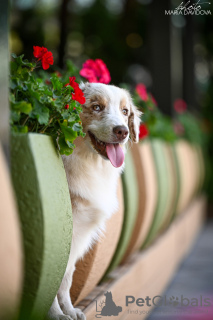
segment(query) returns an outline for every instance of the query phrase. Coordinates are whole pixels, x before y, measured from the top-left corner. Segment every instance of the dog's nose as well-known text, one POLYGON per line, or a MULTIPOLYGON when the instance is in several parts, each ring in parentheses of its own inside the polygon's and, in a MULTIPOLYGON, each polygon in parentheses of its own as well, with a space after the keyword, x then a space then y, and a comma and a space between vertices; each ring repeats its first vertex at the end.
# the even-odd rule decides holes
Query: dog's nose
POLYGON ((128 134, 128 129, 124 126, 117 126, 113 128, 113 132, 119 140, 122 140, 126 138, 128 134))

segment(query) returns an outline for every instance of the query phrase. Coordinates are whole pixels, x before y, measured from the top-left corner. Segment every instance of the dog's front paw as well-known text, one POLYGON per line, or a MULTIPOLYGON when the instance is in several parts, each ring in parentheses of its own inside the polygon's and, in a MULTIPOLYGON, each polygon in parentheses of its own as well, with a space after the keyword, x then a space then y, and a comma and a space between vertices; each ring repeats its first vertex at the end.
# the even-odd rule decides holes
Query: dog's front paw
POLYGON ((76 308, 74 309, 77 317, 77 320, 86 320, 86 316, 84 314, 81 309, 76 308))
POLYGON ((66 315, 59 315, 57 318, 57 320, 72 320, 72 318, 70 316, 66 315))
POLYGON ((69 315, 59 314, 48 314, 46 318, 44 319, 47 320, 72 320, 72 319, 69 315))
POLYGON ((82 309, 75 308, 70 309, 68 312, 66 312, 72 320, 86 320, 86 316, 84 314, 81 310, 82 309))

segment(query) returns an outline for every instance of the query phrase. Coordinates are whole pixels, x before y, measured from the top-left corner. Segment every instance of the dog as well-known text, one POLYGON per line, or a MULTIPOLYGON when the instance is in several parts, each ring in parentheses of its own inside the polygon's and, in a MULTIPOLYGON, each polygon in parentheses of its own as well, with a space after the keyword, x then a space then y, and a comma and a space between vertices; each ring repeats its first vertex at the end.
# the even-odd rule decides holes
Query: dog
POLYGON ((131 97, 127 90, 111 85, 107 85, 100 83, 81 83, 80 87, 84 94, 86 101, 82 107, 81 120, 85 137, 78 137, 75 141, 76 147, 71 155, 62 157, 67 177, 72 205, 73 219, 73 232, 70 255, 65 274, 58 292, 48 313, 48 317, 53 320, 85 320, 86 318, 81 310, 73 307, 70 297, 70 290, 76 262, 84 256, 85 254, 99 238, 103 232, 105 227, 105 223, 118 208, 117 193, 117 187, 118 179, 124 167, 124 157, 126 150, 126 146, 129 139, 133 142, 138 143, 140 119, 141 114, 134 105, 131 97))

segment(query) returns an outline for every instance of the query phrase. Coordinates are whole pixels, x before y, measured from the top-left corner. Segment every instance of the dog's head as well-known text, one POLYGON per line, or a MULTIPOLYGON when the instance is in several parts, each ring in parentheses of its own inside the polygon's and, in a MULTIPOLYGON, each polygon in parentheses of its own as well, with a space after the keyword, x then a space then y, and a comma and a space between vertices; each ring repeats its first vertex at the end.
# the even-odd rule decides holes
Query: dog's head
POLYGON ((81 114, 83 129, 86 134, 85 140, 93 152, 97 153, 105 159, 109 159, 114 167, 120 167, 124 161, 124 153, 123 148, 129 138, 134 142, 138 142, 140 118, 140 113, 133 104, 130 94, 125 90, 115 86, 98 83, 88 83, 80 85, 86 99, 86 103, 82 107, 83 111, 81 114))

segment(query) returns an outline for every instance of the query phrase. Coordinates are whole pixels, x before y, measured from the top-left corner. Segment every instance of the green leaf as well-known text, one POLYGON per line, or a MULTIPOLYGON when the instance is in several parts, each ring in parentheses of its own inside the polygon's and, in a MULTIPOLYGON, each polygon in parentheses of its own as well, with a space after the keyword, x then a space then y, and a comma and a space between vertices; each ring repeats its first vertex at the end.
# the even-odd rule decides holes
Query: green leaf
POLYGON ((23 65, 32 69, 36 67, 36 63, 32 62, 30 62, 26 59, 22 61, 22 63, 23 65))
POLYGON ((50 104, 52 101, 51 97, 50 97, 47 95, 42 95, 39 100, 41 100, 39 101, 43 104, 50 104))
POLYGON ((66 63, 66 64, 69 74, 73 74, 77 75, 79 74, 79 70, 74 64, 71 60, 67 60, 66 63))
POLYGON ((48 124, 49 118, 49 109, 41 104, 37 101, 35 99, 35 105, 30 116, 34 117, 32 118, 37 118, 39 123, 40 124, 48 124))
POLYGON ((12 58, 16 59, 17 57, 18 56, 14 53, 11 54, 12 58))
POLYGON ((70 114, 70 111, 65 109, 61 112, 61 113, 64 120, 67 120, 69 122, 74 122, 76 119, 76 114, 70 114))
POLYGON ((66 143, 69 147, 70 148, 74 149, 75 148, 75 144, 71 143, 70 141, 66 140, 66 143))
POLYGON ((19 56, 14 57, 16 56, 13 56, 13 57, 17 63, 18 65, 22 65, 23 63, 22 58, 23 60, 24 54, 23 54, 19 56))
POLYGON ((69 126, 63 125, 65 124, 60 124, 60 127, 65 137, 65 140, 69 140, 69 141, 73 142, 74 140, 77 136, 77 132, 73 130, 73 128, 69 126))
POLYGON ((53 74, 51 78, 50 79, 52 83, 54 91, 55 90, 60 90, 63 86, 63 85, 56 74, 53 74))
POLYGON ((25 101, 21 101, 19 102, 11 103, 11 106, 13 111, 17 111, 21 113, 29 114, 32 110, 32 106, 31 103, 29 103, 25 101))
POLYGON ((14 90, 17 86, 17 82, 11 79, 10 80, 9 85, 10 89, 14 90))
POLYGON ((52 104, 53 104, 57 111, 61 112, 62 108, 64 105, 60 98, 57 99, 53 101, 52 100, 52 104))
POLYGON ((65 142, 65 138, 64 136, 60 136, 58 140, 58 142, 60 154, 64 155, 68 155, 67 156, 71 154, 73 151, 73 149, 69 147, 66 141, 65 142))
POLYGON ((72 127, 74 131, 80 132, 82 130, 82 126, 78 123, 74 123, 72 127))
POLYGON ((20 113, 15 111, 12 111, 11 109, 10 120, 11 118, 11 123, 18 122, 20 119, 20 113))
POLYGON ((11 61, 10 64, 10 66, 11 74, 15 73, 17 70, 18 65, 17 64, 15 61, 11 61))
POLYGON ((27 133, 28 131, 28 127, 26 126, 15 125, 13 126, 12 127, 12 132, 15 132, 18 133, 16 132, 21 133, 27 133))
POLYGON ((10 102, 15 103, 15 97, 13 93, 10 93, 9 98, 10 102))

